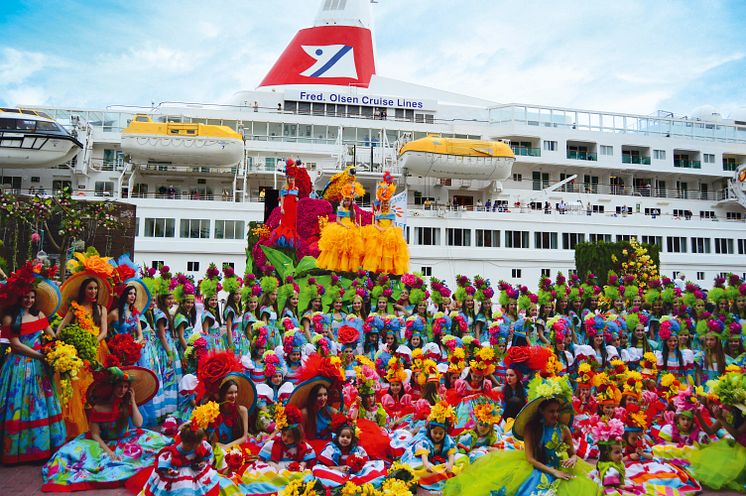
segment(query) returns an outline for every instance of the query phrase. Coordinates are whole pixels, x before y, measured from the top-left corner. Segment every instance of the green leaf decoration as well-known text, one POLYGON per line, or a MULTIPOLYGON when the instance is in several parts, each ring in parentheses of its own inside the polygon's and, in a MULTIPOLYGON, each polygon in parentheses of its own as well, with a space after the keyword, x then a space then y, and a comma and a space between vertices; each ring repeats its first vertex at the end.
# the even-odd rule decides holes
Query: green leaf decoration
POLYGON ((292 259, 282 252, 270 247, 262 245, 261 248, 270 264, 274 266, 280 279, 280 283, 284 284, 286 276, 294 274, 295 268, 292 259))
POLYGON ((307 255, 300 260, 295 268, 294 276, 300 276, 309 271, 313 269, 317 268, 316 261, 314 257, 307 255))

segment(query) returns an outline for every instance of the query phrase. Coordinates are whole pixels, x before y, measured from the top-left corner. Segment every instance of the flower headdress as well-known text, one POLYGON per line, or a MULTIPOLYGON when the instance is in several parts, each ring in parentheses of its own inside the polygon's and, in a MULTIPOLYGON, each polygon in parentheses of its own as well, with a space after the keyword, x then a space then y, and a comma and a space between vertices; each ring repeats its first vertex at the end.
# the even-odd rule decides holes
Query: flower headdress
POLYGON ((409 293, 409 302, 415 306, 429 297, 429 293, 425 288, 424 280, 422 278, 419 274, 407 273, 402 275, 401 279, 401 283, 405 286, 409 293))
POLYGON ((275 403, 275 428, 281 431, 286 429, 293 428, 300 426, 303 420, 302 412, 294 405, 290 404, 284 407, 281 402, 275 403))
POLYGON ((376 279, 374 286, 371 291, 371 305, 374 306, 380 297, 384 297, 390 300, 394 291, 391 287, 390 280, 388 276, 384 274, 379 274, 376 279))
POLYGON ((572 389, 568 376, 559 376, 544 378, 537 374, 528 384, 527 396, 529 401, 539 398, 557 398, 565 402, 570 402, 572 398, 572 389))
POLYGON ((490 285, 490 281, 478 275, 474 276, 474 286, 476 290, 475 299, 481 302, 488 301, 492 299, 494 295, 494 289, 490 285))
POLYGON ((388 383, 397 382, 404 384, 404 383, 408 382, 409 377, 402 361, 397 357, 393 357, 388 361, 385 378, 388 383))
POLYGON ((461 374, 466 366, 466 357, 465 350, 461 347, 456 347, 448 350, 448 372, 451 373, 461 374))
POLYGON ((445 282, 434 277, 430 278, 431 299, 434 304, 439 305, 443 302, 443 298, 449 298, 451 295, 451 290, 446 286, 445 282))
POLYGON ((700 408, 700 404, 697 395, 691 386, 681 390, 673 399, 677 414, 685 412, 691 413, 700 408))
POLYGON ((222 282, 223 290, 229 294, 237 292, 241 286, 243 281, 237 277, 233 268, 227 264, 223 264, 223 280, 222 282))
MULTIPOLYGON (((283 338, 283 350, 286 356, 294 352, 301 352, 302 347, 307 343, 304 333, 297 328, 293 327, 285 331, 283 338)), ((282 321, 285 324, 286 319, 292 327, 292 322, 288 317, 282 321)))
POLYGON ((496 366, 496 359, 494 349, 488 345, 480 348, 474 355, 474 359, 469 362, 470 370, 480 376, 487 377, 494 373, 496 366))
POLYGON ((600 445, 609 445, 622 444, 625 427, 624 423, 620 420, 616 418, 611 418, 610 420, 604 421, 600 419, 591 425, 591 433, 595 441, 600 445))
POLYGON ((730 366, 726 368, 725 374, 721 375, 718 379, 708 381, 706 385, 712 394, 716 396, 720 403, 730 406, 736 407, 743 411, 746 410, 746 379, 746 375, 742 372, 740 367, 734 366, 731 370, 730 366))
POLYGON ((376 189, 376 199, 379 204, 384 201, 390 201, 396 189, 396 184, 394 181, 393 175, 389 171, 385 171, 382 180, 377 184, 376 189))
POLYGON ((596 397, 597 403, 601 405, 619 405, 621 398, 621 393, 618 387, 611 380, 606 373, 602 372, 595 375, 596 397))
POLYGON ((262 287, 258 282, 255 275, 252 273, 245 273, 243 280, 243 286, 241 289, 241 299, 243 303, 247 303, 252 300, 257 300, 258 302, 259 297, 262 293, 262 287))
POLYGON ((379 382, 379 377, 374 368, 366 364, 355 367, 357 390, 361 396, 369 396, 375 394, 375 385, 379 382))
POLYGON ((663 397, 669 400, 677 395, 681 389, 681 384, 674 374, 668 373, 661 377, 659 390, 661 390, 663 397))
POLYGON ((34 265, 32 261, 28 261, 12 273, 4 284, 0 284, 0 308, 5 308, 19 303, 24 295, 38 284, 44 279, 52 278, 56 275, 58 266, 54 265, 50 267, 46 267, 41 264, 34 265))
POLYGON ((66 267, 71 273, 75 273, 84 271, 108 281, 112 279, 115 269, 113 265, 109 263, 110 257, 101 257, 98 252, 94 247, 88 247, 85 252, 75 252, 72 259, 68 260, 66 267))
POLYGON ((263 294, 268 294, 278 290, 279 282, 276 277, 269 275, 260 278, 260 286, 263 294))
POLYGON ((625 378, 624 377, 622 396, 627 395, 632 396, 638 398, 641 396, 643 389, 643 377, 641 373, 637 371, 631 370, 626 371, 625 378))
POLYGON ((644 412, 641 412, 638 406, 630 403, 626 408, 625 425, 625 432, 644 432, 647 428, 648 423, 647 418, 644 412))
POLYGON ((657 376, 657 359, 654 353, 650 352, 646 352, 640 362, 640 370, 641 374, 644 379, 655 379, 657 376))
POLYGON ((338 336, 338 341, 342 346, 343 349, 348 348, 356 348, 360 339, 360 332, 354 327, 345 324, 340 327, 337 332, 338 336))
POLYGON ((678 336, 681 329, 681 325, 676 319, 672 317, 667 315, 662 318, 659 331, 659 335, 660 339, 664 341, 668 339, 672 336, 678 336))
POLYGON ((206 429, 212 425, 220 415, 220 411, 218 403, 210 401, 202 405, 195 407, 191 416, 191 428, 193 431, 206 429))
POLYGON ((460 302, 465 301, 466 297, 469 293, 474 294, 476 290, 475 290, 467 276, 461 275, 459 273, 456 277, 457 288, 453 295, 454 299, 460 302))
POLYGON ((425 327, 426 323, 423 317, 415 314, 407 318, 405 322, 405 339, 409 340, 414 336, 418 336, 422 337, 425 331, 425 327))
POLYGON ((428 425, 433 426, 438 426, 443 428, 447 431, 453 425, 456 420, 456 414, 454 408, 444 401, 442 401, 433 405, 427 419, 428 425))
POLYGON ((269 334, 269 329, 267 326, 267 324, 262 321, 258 321, 252 324, 250 334, 251 338, 251 342, 252 348, 262 347, 266 347, 267 345, 269 334))
POLYGON ((265 377, 269 378, 273 376, 277 371, 284 373, 281 367, 281 362, 279 358, 274 350, 268 350, 263 354, 262 358, 265 368, 265 377))
POLYGON ((193 278, 182 273, 177 273, 172 281, 173 289, 173 296, 177 302, 181 303, 187 300, 193 300, 195 296, 196 291, 193 278))
POLYGON ((429 359, 425 359, 422 363, 422 367, 418 375, 417 380, 418 384, 423 385, 427 382, 434 382, 439 383, 441 378, 441 374, 437 367, 437 363, 433 360, 429 359))
POLYGON ((499 406, 492 402, 487 401, 483 401, 474 406, 473 411, 474 417, 477 422, 490 425, 499 424, 501 420, 501 412, 499 406))
POLYGON ((206 301, 219 292, 221 288, 219 280, 220 280, 220 271, 214 263, 211 263, 206 271, 205 278, 202 279, 199 284, 199 291, 206 301))
POLYGON ((498 288, 500 289, 500 293, 499 302, 504 312, 507 311, 508 304, 512 301, 517 303, 519 295, 519 291, 508 283, 504 281, 500 281, 498 284, 498 288))
POLYGON ((586 362, 584 362, 579 365, 577 370, 578 376, 576 380, 579 387, 593 387, 595 384, 595 374, 591 365, 586 362))
POLYGON ((445 313, 441 312, 436 312, 433 316, 432 326, 432 330, 433 336, 441 336, 451 331, 452 321, 449 315, 445 313))

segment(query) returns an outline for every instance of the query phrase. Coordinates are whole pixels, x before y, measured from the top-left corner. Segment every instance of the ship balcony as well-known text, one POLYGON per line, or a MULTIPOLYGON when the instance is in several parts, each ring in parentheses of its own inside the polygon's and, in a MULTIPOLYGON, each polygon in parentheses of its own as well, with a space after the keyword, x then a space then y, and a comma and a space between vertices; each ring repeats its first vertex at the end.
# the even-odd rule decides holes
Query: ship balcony
POLYGON ((567 141, 566 158, 574 160, 593 161, 597 161, 598 157, 596 147, 596 143, 572 141, 567 141))
POLYGON ((701 169, 702 164, 699 151, 681 150, 675 149, 673 155, 674 167, 678 168, 701 169))
POLYGON ((725 171, 735 171, 742 165, 746 164, 746 155, 724 153, 722 157, 722 169, 725 171))
POLYGON ((650 148, 644 147, 639 147, 624 145, 622 147, 622 164, 645 165, 651 165, 650 148))

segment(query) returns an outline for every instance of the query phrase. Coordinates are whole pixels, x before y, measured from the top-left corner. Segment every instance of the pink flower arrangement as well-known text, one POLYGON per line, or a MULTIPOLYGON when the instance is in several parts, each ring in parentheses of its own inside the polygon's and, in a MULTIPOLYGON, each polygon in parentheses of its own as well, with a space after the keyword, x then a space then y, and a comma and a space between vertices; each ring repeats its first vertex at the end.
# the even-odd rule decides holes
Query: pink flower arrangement
POLYGON ((624 423, 618 419, 613 418, 608 421, 609 422, 597 421, 591 424, 591 433, 596 442, 616 442, 621 443, 624 432, 624 423))

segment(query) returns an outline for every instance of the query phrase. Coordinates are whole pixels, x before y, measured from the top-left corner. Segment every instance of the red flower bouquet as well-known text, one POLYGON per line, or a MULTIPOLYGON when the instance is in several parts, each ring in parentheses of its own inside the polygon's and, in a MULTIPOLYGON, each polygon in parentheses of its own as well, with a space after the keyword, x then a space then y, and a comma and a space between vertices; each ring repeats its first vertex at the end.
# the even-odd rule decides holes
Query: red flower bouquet
POLYGON ((118 362, 118 366, 131 366, 136 364, 139 360, 141 356, 141 351, 144 345, 135 342, 133 337, 129 334, 118 334, 108 340, 108 345, 110 353, 118 362))
POLYGON ((350 469, 350 473, 359 473, 364 467, 365 463, 365 459, 355 454, 353 454, 348 457, 347 461, 347 465, 350 469))

